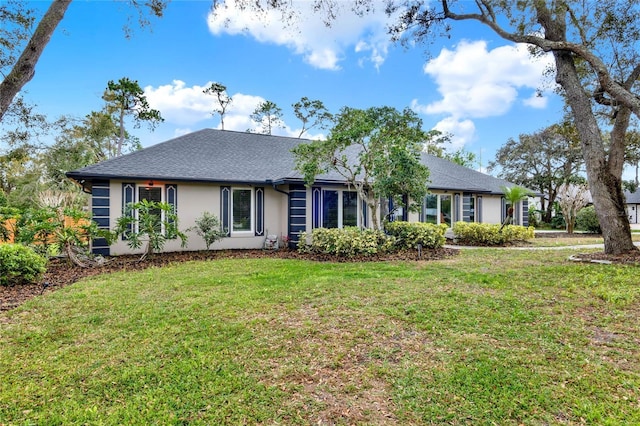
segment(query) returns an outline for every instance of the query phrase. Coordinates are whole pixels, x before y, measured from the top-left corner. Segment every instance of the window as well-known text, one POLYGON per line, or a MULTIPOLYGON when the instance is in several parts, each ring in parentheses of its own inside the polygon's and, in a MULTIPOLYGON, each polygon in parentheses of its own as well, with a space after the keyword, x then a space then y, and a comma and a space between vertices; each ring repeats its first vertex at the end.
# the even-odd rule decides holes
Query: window
MULTIPOLYGON (((162 202, 162 192, 160 187, 144 187, 140 186, 139 189, 139 194, 138 201, 146 200, 159 203, 162 202)), ((159 208, 155 208, 150 210, 150 214, 156 217, 155 222, 153 226, 156 231, 160 232, 162 228, 162 210, 159 208)))
POLYGON ((351 226, 358 226, 358 197, 357 192, 353 191, 329 190, 322 190, 321 210, 322 218, 320 222, 322 227, 327 228, 339 228, 351 226))
POLYGON ((434 194, 428 194, 425 199, 425 222, 434 224, 438 224, 438 217, 437 213, 438 209, 437 204, 438 206, 438 196, 434 194))
POLYGON ((253 228, 252 219, 252 189, 232 189, 232 201, 231 199, 232 206, 232 232, 251 232, 253 228))
POLYGON ((344 227, 351 226, 357 226, 357 222, 358 202, 357 192, 349 192, 343 191, 342 216, 342 224, 344 227))
POLYGON ((435 224, 446 224, 450 226, 452 222, 452 199, 451 195, 445 195, 429 194, 425 197, 424 206, 424 222, 435 224))

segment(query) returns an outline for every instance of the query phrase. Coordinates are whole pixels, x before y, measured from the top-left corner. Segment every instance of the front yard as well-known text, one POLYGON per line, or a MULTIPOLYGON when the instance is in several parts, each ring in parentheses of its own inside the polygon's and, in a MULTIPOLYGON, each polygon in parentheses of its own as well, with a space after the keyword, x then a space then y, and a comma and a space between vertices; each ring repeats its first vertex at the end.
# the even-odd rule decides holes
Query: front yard
POLYGON ((275 258, 206 260, 93 277, 45 294, 0 315, 0 424, 552 424, 640 424, 640 287, 637 283, 637 267, 570 263, 566 251, 519 251, 477 248, 447 259, 417 262, 337 263, 275 258))

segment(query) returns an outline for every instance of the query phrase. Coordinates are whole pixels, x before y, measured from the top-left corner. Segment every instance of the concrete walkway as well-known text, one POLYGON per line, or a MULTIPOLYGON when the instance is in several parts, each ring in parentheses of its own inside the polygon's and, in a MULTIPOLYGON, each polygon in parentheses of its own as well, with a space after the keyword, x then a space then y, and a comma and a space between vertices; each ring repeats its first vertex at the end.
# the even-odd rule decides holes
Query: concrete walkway
MULTIPOLYGON (((511 247, 491 246, 466 246, 446 244, 442 247, 453 249, 493 249, 516 250, 562 250, 569 249, 573 250, 580 249, 604 249, 604 244, 590 244, 582 245, 560 246, 538 247, 523 247, 515 246, 511 247)), ((634 245, 640 247, 640 242, 634 242, 634 245)))

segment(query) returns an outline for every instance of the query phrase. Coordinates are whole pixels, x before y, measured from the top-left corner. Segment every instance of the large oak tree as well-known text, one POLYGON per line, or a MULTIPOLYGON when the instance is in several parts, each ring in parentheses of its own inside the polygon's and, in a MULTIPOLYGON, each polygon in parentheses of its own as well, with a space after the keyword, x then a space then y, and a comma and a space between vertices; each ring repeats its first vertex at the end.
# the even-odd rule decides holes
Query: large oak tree
MULTIPOLYGON (((640 117, 639 77, 640 9, 639 1, 599 0, 479 0, 473 1, 443 0, 437 1, 415 0, 390 0, 385 4, 388 14, 396 14, 400 18, 389 28, 393 39, 407 41, 408 46, 432 36, 447 35, 451 27, 462 21, 474 21, 488 27, 505 40, 529 45, 541 52, 550 52, 554 59, 555 76, 573 116, 580 139, 589 185, 597 215, 602 225, 606 253, 615 254, 636 249, 632 242, 629 222, 626 213, 621 179, 625 156, 626 135, 632 115, 640 117), (603 135, 610 130, 612 140, 607 144, 603 135)), ((245 7, 275 7, 283 10, 283 17, 291 16, 285 9, 295 7, 293 2, 280 1, 256 2, 252 0, 235 0, 245 7)), ((340 10, 339 2, 333 0, 314 0, 314 9, 322 11, 328 23, 340 10)), ((375 0, 353 0, 351 4, 358 13, 368 13, 381 3, 375 0)))

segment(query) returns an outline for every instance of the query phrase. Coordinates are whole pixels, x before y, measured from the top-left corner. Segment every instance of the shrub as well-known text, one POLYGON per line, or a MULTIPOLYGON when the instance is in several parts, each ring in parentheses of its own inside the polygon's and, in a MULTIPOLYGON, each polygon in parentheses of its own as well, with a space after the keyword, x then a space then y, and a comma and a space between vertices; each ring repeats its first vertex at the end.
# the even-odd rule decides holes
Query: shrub
POLYGON ((0 285, 4 286, 11 285, 34 282, 38 280, 46 270, 47 259, 39 255, 31 248, 18 244, 4 244, 0 246, 0 285))
POLYGON ((219 219, 213 214, 207 211, 205 211, 200 217, 195 220, 195 226, 188 229, 188 232, 192 230, 204 240, 207 250, 209 250, 211 245, 217 241, 227 236, 226 231, 222 229, 219 219))
POLYGON ((343 229, 334 228, 330 229, 324 228, 317 228, 313 230, 310 237, 305 233, 300 233, 300 241, 298 245, 298 251, 309 253, 317 253, 330 254, 342 257, 352 257, 358 255, 370 256, 375 254, 388 252, 393 250, 396 238, 387 236, 382 231, 369 229, 362 230, 355 227, 341 228, 343 229))
POLYGON ((589 206, 581 209, 577 214, 576 218, 576 222, 577 228, 585 231, 591 233, 595 233, 599 234, 602 233, 598 217, 593 206, 589 206))
POLYGON ((515 225, 510 225, 506 226, 500 230, 501 225, 497 224, 491 224, 456 222, 453 227, 453 231, 458 242, 471 245, 500 245, 516 241, 523 241, 534 238, 534 228, 531 226, 527 227, 515 225))
POLYGON ((442 247, 446 240, 444 235, 448 227, 444 224, 438 225, 427 223, 413 223, 402 221, 394 221, 386 224, 385 227, 388 233, 396 238, 396 246, 402 249, 415 249, 420 245, 424 248, 434 249, 442 247))

